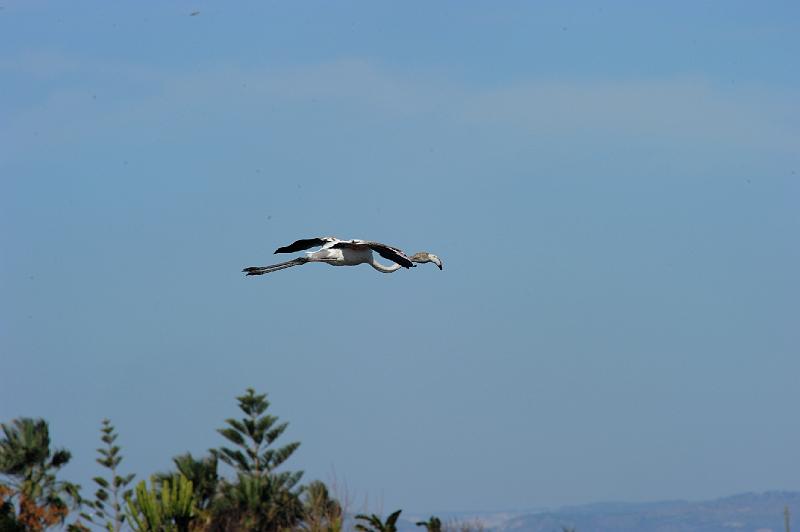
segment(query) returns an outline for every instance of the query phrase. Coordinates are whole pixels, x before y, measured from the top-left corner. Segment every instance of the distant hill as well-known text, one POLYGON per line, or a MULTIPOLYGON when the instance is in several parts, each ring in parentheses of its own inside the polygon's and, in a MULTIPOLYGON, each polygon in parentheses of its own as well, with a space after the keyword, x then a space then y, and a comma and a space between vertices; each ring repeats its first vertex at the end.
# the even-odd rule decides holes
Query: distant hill
MULTIPOLYGON (((703 502, 677 501, 667 501, 647 503, 603 503, 561 508, 557 510, 527 513, 462 514, 461 519, 472 521, 477 517, 485 522, 487 532, 523 531, 528 532, 561 532, 563 527, 575 528, 576 532, 784 532, 784 508, 789 507, 793 530, 800 531, 800 492, 774 492, 748 493, 703 502)), ((423 530, 406 521, 401 531, 423 530)), ((458 520, 459 516, 448 513, 446 521, 458 520)))

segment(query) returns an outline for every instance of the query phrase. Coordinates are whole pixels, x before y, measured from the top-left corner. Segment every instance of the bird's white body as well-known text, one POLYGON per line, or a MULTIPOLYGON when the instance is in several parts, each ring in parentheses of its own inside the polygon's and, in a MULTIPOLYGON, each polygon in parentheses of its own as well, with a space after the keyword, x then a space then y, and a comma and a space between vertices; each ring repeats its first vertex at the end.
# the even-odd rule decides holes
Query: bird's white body
POLYGON ((389 273, 397 270, 402 267, 398 264, 384 265, 376 260, 372 251, 368 248, 353 248, 335 249, 323 247, 322 249, 312 252, 306 252, 306 256, 309 262, 323 262, 335 266, 354 266, 362 264, 368 264, 377 270, 383 273, 389 273))
POLYGON ((345 266, 352 266, 365 263, 369 263, 375 260, 372 252, 369 248, 361 249, 333 249, 323 247, 322 249, 312 252, 306 252, 306 256, 312 261, 328 262, 332 265, 345 266))

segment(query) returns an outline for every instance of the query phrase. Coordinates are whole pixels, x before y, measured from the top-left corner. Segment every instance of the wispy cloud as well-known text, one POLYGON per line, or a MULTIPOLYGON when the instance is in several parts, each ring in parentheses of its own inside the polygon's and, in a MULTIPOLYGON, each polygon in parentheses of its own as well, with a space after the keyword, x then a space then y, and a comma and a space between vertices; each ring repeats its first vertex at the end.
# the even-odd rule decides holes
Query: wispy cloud
POLYGON ((70 143, 105 135, 124 124, 133 133, 138 127, 158 127, 163 134, 214 122, 218 117, 257 119, 275 109, 316 103, 327 111, 319 120, 352 120, 361 116, 382 116, 389 120, 410 120, 435 114, 455 127, 494 130, 501 135, 540 135, 568 141, 572 138, 605 140, 650 138, 661 142, 707 144, 714 147, 795 150, 800 144, 800 112, 795 104, 799 95, 773 86, 720 86, 702 78, 659 79, 575 80, 530 80, 493 87, 479 86, 440 77, 393 70, 354 59, 286 69, 214 66, 188 71, 161 70, 130 65, 100 64, 78 58, 44 52, 31 52, 0 64, 5 76, 57 80, 37 101, 16 106, 12 95, 6 121, 0 128, 0 140, 15 153, 24 153, 31 143, 70 143))
POLYGON ((475 122, 516 126, 530 132, 563 136, 567 135, 638 138, 646 137, 688 142, 706 142, 716 146, 745 147, 796 148, 800 132, 785 119, 789 116, 800 117, 795 105, 796 97, 778 89, 767 87, 719 87, 702 78, 641 80, 534 81, 475 94, 466 113, 475 122))

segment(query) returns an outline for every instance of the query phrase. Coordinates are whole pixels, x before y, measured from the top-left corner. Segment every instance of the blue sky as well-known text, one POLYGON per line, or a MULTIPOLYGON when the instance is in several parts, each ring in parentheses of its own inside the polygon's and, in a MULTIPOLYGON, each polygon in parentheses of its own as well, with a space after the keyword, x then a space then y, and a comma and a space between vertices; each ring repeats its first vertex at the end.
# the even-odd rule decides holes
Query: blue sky
POLYGON ((800 76, 796 2, 675 2, 657 7, 637 3, 415 2, 272 3, 250 2, 52 3, 4 1, 0 10, 0 420, 39 415, 50 421, 54 441, 74 452, 67 476, 90 487, 101 418, 110 417, 121 434, 126 469, 144 478, 186 450, 198 454, 223 443, 215 429, 237 412, 234 398, 250 386, 270 395, 272 413, 291 423, 284 439, 303 442, 287 466, 339 485, 357 508, 422 512, 526 508, 609 500, 698 499, 752 490, 797 489, 799 313, 800 76), (242 278, 241 267, 273 262, 272 250, 298 238, 327 234, 380 240, 408 250, 437 252, 446 263, 382 276, 367 266, 338 269, 314 264, 255 279, 242 278))

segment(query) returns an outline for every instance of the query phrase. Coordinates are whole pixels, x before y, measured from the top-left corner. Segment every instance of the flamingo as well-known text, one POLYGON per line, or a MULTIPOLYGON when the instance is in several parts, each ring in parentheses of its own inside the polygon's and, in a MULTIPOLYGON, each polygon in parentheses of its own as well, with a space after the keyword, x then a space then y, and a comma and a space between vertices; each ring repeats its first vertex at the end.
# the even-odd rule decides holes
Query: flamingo
POLYGON ((433 263, 441 270, 443 266, 438 256, 427 252, 419 252, 409 257, 401 249, 377 242, 357 239, 347 240, 342 240, 335 237, 319 237, 315 238, 301 239, 289 245, 278 248, 274 253, 292 253, 320 246, 319 250, 311 252, 306 252, 306 256, 293 259, 289 261, 266 266, 248 267, 242 270, 247 276, 261 275, 312 262, 321 262, 336 266, 355 266, 361 264, 368 264, 382 273, 391 273, 400 269, 415 267, 417 263, 433 263), (378 253, 382 257, 394 263, 387 265, 378 262, 373 255, 373 251, 378 253))

